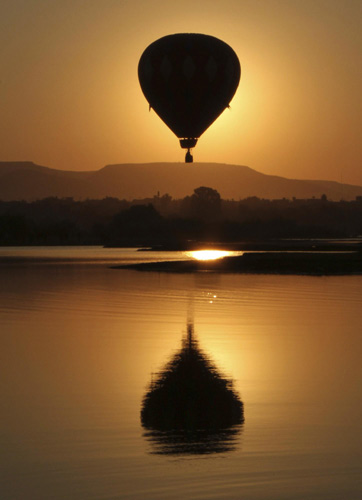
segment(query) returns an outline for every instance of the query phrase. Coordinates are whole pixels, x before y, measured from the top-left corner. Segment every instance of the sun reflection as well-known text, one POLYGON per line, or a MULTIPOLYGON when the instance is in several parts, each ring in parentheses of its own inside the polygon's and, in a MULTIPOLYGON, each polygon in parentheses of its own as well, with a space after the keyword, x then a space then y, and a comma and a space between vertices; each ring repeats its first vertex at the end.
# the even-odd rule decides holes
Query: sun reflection
POLYGON ((187 252, 187 256, 201 261, 214 260, 233 255, 234 252, 229 251, 215 250, 199 250, 195 251, 191 251, 187 252))

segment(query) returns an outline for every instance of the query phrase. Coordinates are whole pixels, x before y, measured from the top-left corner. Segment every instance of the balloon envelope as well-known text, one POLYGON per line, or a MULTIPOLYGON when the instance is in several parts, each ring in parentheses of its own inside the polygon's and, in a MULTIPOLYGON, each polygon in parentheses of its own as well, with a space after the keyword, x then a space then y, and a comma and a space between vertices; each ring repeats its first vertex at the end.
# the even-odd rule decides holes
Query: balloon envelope
POLYGON ((229 104, 238 86, 240 78, 240 64, 237 56, 231 47, 224 42, 214 37, 201 34, 186 34, 169 35, 157 40, 147 47, 140 58, 138 69, 139 80, 143 92, 149 104, 178 138, 198 138, 215 120, 229 104))

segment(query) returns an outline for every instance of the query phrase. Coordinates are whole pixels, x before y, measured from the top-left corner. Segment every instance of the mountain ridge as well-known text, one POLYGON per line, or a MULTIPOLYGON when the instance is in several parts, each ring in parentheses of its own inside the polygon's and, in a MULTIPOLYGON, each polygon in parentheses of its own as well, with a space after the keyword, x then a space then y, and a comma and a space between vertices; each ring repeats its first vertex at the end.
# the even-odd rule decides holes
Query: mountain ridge
POLYGON ((328 199, 338 201, 342 199, 348 201, 362 195, 362 186, 347 184, 325 180, 301 180, 265 174, 243 165, 212 163, 195 163, 191 165, 182 163, 170 163, 166 162, 109 164, 96 171, 67 171, 39 165, 29 161, 20 162, 0 162, 0 201, 14 201, 18 200, 31 201, 52 196, 61 197, 71 197, 77 200, 92 198, 97 199, 109 196, 128 200, 150 198, 158 194, 162 195, 167 193, 176 199, 191 195, 194 189, 201 186, 206 186, 217 190, 223 199, 242 199, 253 196, 266 199, 319 198, 325 194, 328 199))

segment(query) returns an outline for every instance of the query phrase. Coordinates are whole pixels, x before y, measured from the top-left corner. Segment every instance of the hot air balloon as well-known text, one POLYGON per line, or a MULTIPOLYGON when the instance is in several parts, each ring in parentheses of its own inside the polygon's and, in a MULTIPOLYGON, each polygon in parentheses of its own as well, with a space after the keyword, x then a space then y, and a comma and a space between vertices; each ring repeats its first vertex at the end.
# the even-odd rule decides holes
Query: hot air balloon
POLYGON ((240 64, 237 56, 232 48, 224 42, 212 36, 201 34, 184 33, 165 36, 155 41, 146 48, 140 59, 138 67, 138 75, 141 88, 150 106, 179 139, 181 147, 187 150, 185 160, 188 164, 194 160, 190 150, 195 147, 198 139, 205 131, 228 106, 235 93, 240 79, 240 64))

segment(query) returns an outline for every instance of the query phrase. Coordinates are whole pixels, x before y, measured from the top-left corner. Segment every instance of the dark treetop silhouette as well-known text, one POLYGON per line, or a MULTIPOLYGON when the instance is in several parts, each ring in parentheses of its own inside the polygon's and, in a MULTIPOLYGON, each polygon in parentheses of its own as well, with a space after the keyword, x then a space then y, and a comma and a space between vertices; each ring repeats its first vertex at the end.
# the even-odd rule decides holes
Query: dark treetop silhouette
POLYGON ((139 80, 143 92, 150 105, 158 115, 180 140, 181 147, 187 150, 185 160, 188 164, 193 161, 190 149, 196 146, 197 140, 203 133, 228 106, 238 86, 240 78, 240 64, 237 56, 231 47, 224 42, 212 36, 200 34, 184 33, 169 35, 157 40, 147 47, 140 59, 138 69, 139 80))
POLYGON ((187 327, 187 336, 183 340, 182 349, 176 354, 159 375, 156 381, 152 381, 150 388, 144 397, 141 412, 141 421, 146 431, 146 436, 154 446, 156 454, 204 454, 231 451, 235 446, 235 439, 240 430, 240 424, 244 422, 243 404, 233 389, 231 380, 224 379, 199 348, 194 336, 193 324, 189 323, 187 327))

